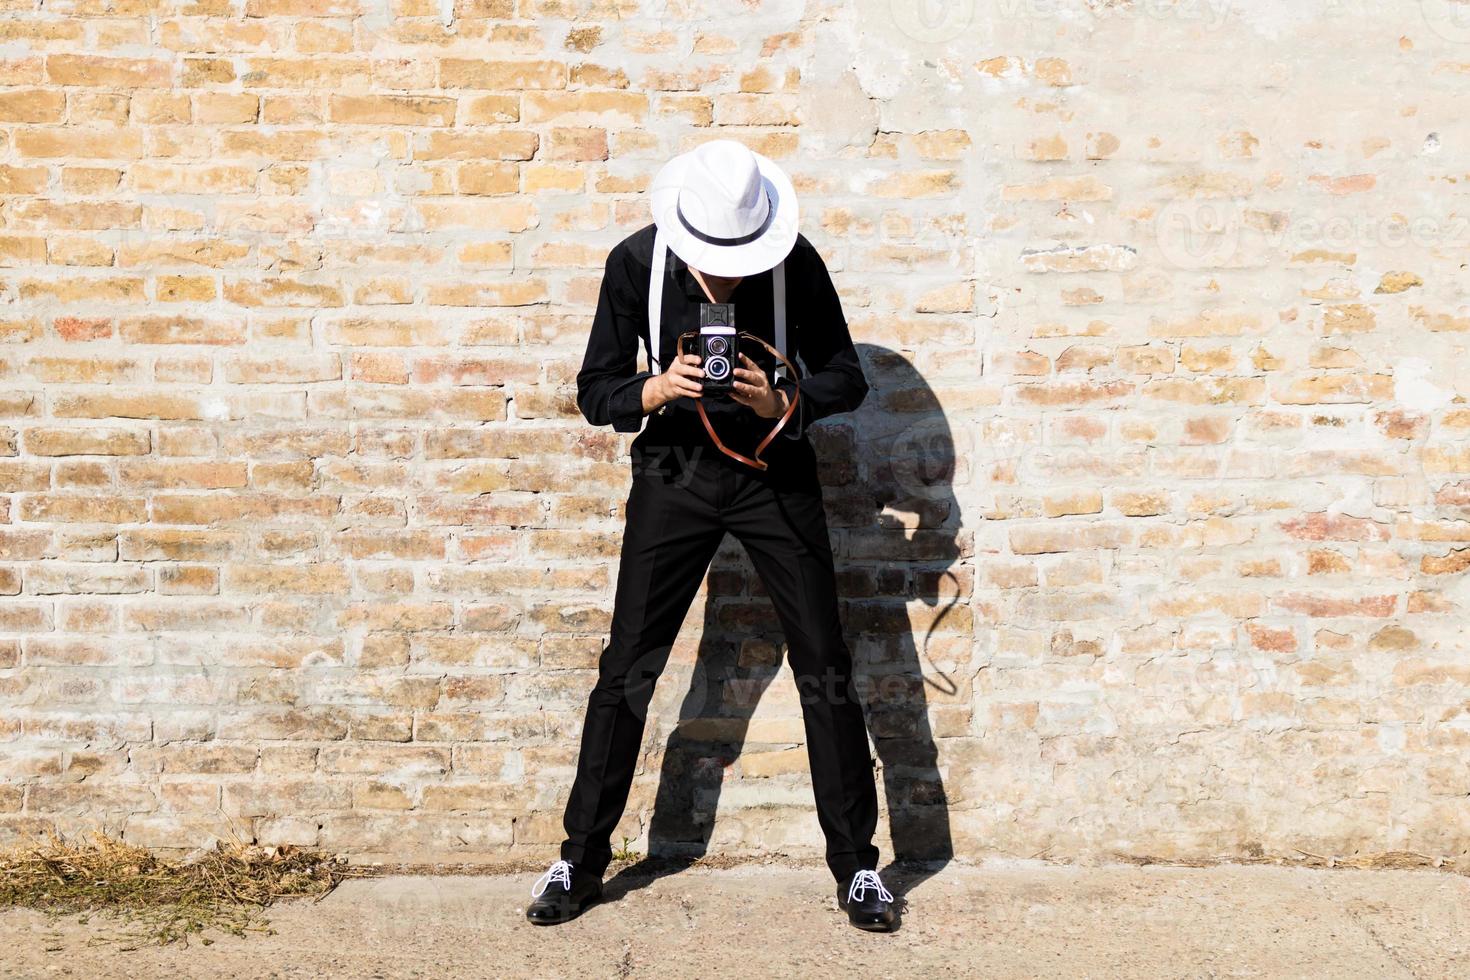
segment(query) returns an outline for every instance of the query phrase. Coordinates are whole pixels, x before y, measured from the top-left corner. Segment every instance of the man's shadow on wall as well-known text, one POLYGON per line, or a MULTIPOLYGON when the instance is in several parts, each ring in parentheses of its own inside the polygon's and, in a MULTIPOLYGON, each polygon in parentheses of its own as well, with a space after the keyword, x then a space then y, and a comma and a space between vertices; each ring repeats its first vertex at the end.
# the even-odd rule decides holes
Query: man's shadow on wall
MULTIPOLYGON (((950 686, 950 679, 931 666, 927 680, 921 666, 928 636, 959 597, 943 585, 956 579, 949 569, 959 557, 960 515, 953 488, 955 453, 953 437, 936 396, 905 355, 882 347, 858 345, 872 390, 861 407, 840 424, 817 426, 811 436, 820 460, 830 528, 846 530, 860 544, 834 551, 845 632, 851 650, 869 730, 882 770, 892 848, 880 873, 898 898, 938 871, 954 856, 947 804, 929 717, 926 684, 950 686), (912 630, 906 605, 916 598, 933 610, 912 630)), ((649 856, 617 873, 605 886, 610 900, 687 867, 707 853, 727 768, 744 754, 789 749, 803 740, 800 718, 752 721, 760 698, 783 665, 782 631, 760 581, 733 536, 726 538, 709 569, 702 636, 690 687, 665 748, 649 830, 649 856)), ((813 807, 809 787, 804 800, 788 799, 776 789, 776 803, 813 807)))

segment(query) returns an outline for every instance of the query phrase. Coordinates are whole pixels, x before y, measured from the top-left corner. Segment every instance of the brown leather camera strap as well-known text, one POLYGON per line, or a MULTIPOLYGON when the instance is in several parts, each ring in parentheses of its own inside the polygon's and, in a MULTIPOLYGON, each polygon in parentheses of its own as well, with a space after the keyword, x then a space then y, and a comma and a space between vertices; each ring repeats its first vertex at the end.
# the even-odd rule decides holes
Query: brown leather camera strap
MULTIPOLYGON (((782 415, 770 431, 756 447, 753 458, 731 449, 722 442, 708 418, 702 399, 695 399, 696 408, 707 432, 717 448, 727 455, 759 470, 767 470, 768 464, 760 459, 760 455, 785 426, 796 410, 800 395, 799 375, 796 368, 788 358, 773 346, 757 336, 741 331, 738 336, 758 343, 786 365, 790 377, 795 381, 795 389, 782 415)), ((698 331, 688 331, 680 336, 678 349, 682 351, 685 338, 698 337, 698 331)))

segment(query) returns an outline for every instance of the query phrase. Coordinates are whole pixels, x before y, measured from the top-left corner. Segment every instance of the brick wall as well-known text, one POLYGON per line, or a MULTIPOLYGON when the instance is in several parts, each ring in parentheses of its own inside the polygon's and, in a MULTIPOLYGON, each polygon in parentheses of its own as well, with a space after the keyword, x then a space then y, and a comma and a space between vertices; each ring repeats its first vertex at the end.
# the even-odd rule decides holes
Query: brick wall
MULTIPOLYGON (((1470 80, 1470 17, 1448 0, 1152 3, 1103 0, 708 4, 513 0, 229 0, 6 0, 0 22, 0 835, 99 824, 151 847, 191 846, 215 834, 323 845, 360 856, 497 860, 551 855, 610 602, 627 476, 627 436, 588 427, 575 412, 572 385, 607 248, 650 219, 642 191, 665 158, 714 135, 740 139, 786 165, 800 191, 804 227, 831 267, 875 390, 859 412, 819 427, 849 638, 862 665, 885 798, 884 845, 915 853, 949 838, 960 855, 1165 858, 1403 850, 1462 857, 1470 844, 1470 586, 1470 291, 1463 103, 1470 80)), ((715 851, 817 852, 799 708, 761 585, 735 545, 719 556, 655 697, 644 763, 623 828, 637 850, 710 836, 715 851)))

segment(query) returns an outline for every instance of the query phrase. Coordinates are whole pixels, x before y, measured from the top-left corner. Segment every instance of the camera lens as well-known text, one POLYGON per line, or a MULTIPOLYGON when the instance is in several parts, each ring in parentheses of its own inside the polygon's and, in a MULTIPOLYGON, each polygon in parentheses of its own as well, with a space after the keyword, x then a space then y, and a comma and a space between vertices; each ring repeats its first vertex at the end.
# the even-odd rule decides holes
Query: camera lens
POLYGON ((728 360, 722 357, 715 357, 708 360, 704 367, 705 372, 707 376, 718 380, 723 378, 729 373, 730 367, 728 360))
POLYGON ((717 337, 710 337, 707 342, 707 349, 710 354, 718 355, 726 353, 728 348, 728 344, 725 338, 716 336, 717 337))

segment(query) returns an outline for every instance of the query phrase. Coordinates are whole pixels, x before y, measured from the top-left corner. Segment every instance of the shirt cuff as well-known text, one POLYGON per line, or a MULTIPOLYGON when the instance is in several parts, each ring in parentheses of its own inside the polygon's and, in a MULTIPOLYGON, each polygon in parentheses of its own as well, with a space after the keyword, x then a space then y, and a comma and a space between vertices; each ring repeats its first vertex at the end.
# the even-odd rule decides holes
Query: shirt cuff
MULTIPOLYGON (((806 403, 798 399, 796 409, 782 431, 782 437, 795 440, 803 437, 807 407, 806 403)), ((776 387, 784 391, 788 399, 796 397, 798 389, 797 383, 783 376, 776 379, 775 383, 776 387)))
POLYGON ((638 373, 613 390, 608 397, 608 413, 614 430, 620 432, 635 432, 641 430, 644 414, 642 408, 642 392, 645 382, 652 376, 651 372, 646 371, 638 373))

